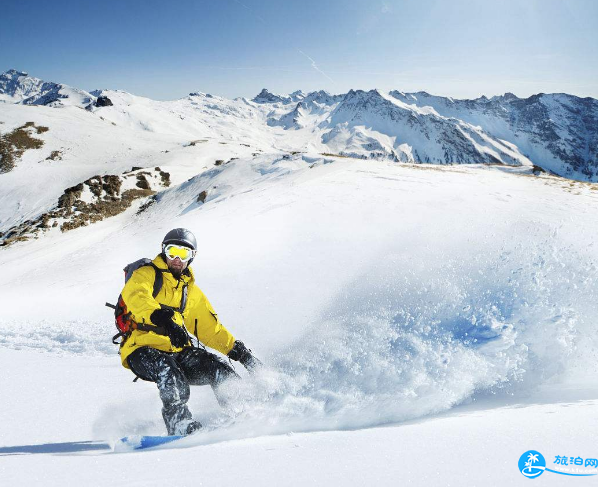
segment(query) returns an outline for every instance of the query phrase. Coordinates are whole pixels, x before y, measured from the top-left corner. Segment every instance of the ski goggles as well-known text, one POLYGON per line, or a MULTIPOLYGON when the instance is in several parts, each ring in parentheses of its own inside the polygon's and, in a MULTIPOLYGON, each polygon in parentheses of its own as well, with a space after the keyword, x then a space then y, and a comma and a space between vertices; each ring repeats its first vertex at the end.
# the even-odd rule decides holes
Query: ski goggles
POLYGON ((195 251, 187 247, 175 244, 170 244, 165 246, 164 251, 166 257, 172 260, 178 257, 182 262, 186 262, 192 259, 195 255, 195 251))

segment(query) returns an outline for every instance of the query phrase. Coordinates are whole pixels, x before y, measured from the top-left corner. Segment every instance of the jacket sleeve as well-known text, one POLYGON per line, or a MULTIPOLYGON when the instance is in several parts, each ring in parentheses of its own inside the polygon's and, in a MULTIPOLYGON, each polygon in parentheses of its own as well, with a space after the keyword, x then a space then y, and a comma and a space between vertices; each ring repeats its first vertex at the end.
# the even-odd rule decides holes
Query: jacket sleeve
POLYGON ((189 313, 185 320, 185 324, 189 332, 207 346, 216 350, 225 355, 227 355, 233 347, 235 340, 234 336, 221 324, 212 306, 203 293, 195 284, 190 290, 189 302, 190 306, 189 313))
POLYGON ((155 272, 153 268, 149 266, 144 266, 135 271, 125 285, 121 293, 123 299, 128 309, 132 314, 136 322, 142 323, 151 323, 150 316, 154 310, 161 308, 160 304, 153 298, 153 288, 155 277, 155 272))

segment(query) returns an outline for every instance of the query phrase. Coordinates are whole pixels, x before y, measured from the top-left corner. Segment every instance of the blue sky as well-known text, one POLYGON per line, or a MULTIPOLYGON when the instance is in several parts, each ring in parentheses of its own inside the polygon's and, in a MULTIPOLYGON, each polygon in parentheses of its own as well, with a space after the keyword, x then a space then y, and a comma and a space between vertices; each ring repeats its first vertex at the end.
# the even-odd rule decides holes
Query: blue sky
POLYGON ((150 0, 110 0, 101 2, 82 0, 2 0, 0 11, 0 72, 14 67, 42 79, 64 83, 88 90, 99 88, 120 89, 156 99, 175 99, 197 90, 228 97, 253 96, 264 87, 278 93, 324 89, 336 94, 352 88, 431 92, 435 94, 464 98, 512 92, 522 97, 541 92, 563 92, 598 98, 598 2, 594 0, 329 0, 276 1, 272 0, 175 0, 171 2, 150 0))

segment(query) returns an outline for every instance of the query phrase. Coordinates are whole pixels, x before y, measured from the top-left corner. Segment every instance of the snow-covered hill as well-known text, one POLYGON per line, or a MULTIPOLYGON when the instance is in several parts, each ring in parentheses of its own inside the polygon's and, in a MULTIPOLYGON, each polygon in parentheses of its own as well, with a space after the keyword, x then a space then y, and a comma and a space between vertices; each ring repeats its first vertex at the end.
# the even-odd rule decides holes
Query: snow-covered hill
MULTIPOLYGON (((593 456, 596 430, 591 420, 598 395, 588 378, 597 372, 594 324, 598 316, 596 253, 598 197, 596 186, 547 176, 534 177, 523 168, 492 166, 435 166, 270 153, 226 162, 165 190, 142 212, 134 205, 118 216, 64 233, 56 232, 0 250, 4 311, 0 319, 3 368, 0 454, 34 453, 3 460, 4 479, 27 484, 43 471, 50 472, 46 485, 69 484, 70 471, 92 472, 86 483, 124 485, 129 478, 109 476, 133 462, 135 479, 151 484, 164 477, 158 464, 225 458, 234 462, 240 477, 261 484, 279 484, 284 470, 288 485, 331 483, 391 485, 399 476, 414 485, 457 483, 466 478, 474 485, 515 485, 524 479, 515 467, 520 454, 534 447, 547 455, 593 456), (224 323, 269 365, 268 371, 252 380, 232 389, 235 422, 229 426, 208 388, 193 388, 191 409, 206 426, 222 425, 216 431, 188 439, 183 449, 131 456, 109 454, 111 441, 127 433, 163 433, 158 395, 151 383, 131 383, 132 375, 121 366, 110 339, 113 329, 110 311, 102 305, 119 294, 124 263, 157 253, 162 235, 173 226, 187 226, 198 235, 199 252, 194 265, 200 285, 209 296, 224 323), (358 450, 362 472, 342 465, 358 450), (309 458, 328 458, 315 472, 305 473, 309 458), (269 454, 273 463, 267 470, 262 466, 269 454)), ((210 483, 211 475, 202 468, 185 484, 210 483)), ((236 485, 238 477, 220 479, 221 485, 236 485)))

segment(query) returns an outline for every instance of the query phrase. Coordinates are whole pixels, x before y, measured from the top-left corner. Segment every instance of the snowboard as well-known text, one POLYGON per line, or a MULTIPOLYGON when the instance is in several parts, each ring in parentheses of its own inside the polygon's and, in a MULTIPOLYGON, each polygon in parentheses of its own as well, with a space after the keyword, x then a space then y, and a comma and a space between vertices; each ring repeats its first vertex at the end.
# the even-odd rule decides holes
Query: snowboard
POLYGON ((128 452, 156 448, 175 442, 184 438, 188 438, 196 435, 213 431, 224 427, 228 427, 235 423, 234 417, 224 416, 217 420, 212 420, 211 422, 189 435, 184 436, 180 435, 132 435, 121 438, 114 443, 113 452, 128 452))
POLYGON ((123 451, 140 450, 161 446, 184 438, 184 436, 177 435, 163 436, 131 435, 133 436, 127 436, 120 439, 116 442, 114 449, 115 452, 123 451))

